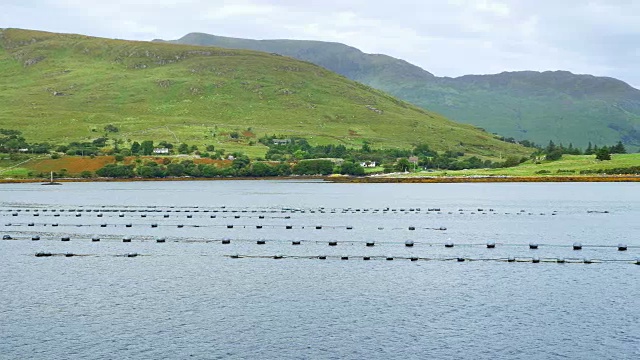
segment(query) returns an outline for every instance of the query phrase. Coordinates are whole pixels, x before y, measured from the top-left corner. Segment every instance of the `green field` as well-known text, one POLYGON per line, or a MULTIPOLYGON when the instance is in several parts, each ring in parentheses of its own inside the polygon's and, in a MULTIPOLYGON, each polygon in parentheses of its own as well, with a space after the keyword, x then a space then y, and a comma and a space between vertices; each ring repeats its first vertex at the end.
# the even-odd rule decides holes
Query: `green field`
POLYGON ((612 160, 608 161, 600 161, 596 160, 594 155, 563 155, 561 160, 550 162, 544 162, 537 164, 530 161, 511 168, 483 169, 477 169, 453 171, 451 170, 443 171, 433 170, 422 171, 414 173, 401 175, 402 176, 534 176, 578 175, 582 170, 591 170, 621 168, 640 166, 640 154, 636 153, 632 154, 616 154, 612 155, 612 160), (538 173, 541 171, 547 171, 550 173, 538 173))
POLYGON ((60 144, 76 141, 89 141, 105 135, 104 126, 113 123, 120 132, 107 134, 111 140, 120 140, 125 147, 133 141, 150 140, 203 146, 212 145, 227 152, 241 151, 253 157, 263 156, 267 149, 256 141, 264 135, 298 136, 307 138, 311 144, 341 144, 359 148, 365 141, 377 148, 408 148, 423 142, 440 151, 450 150, 492 158, 503 152, 527 157, 530 149, 496 140, 495 136, 471 126, 455 123, 439 115, 396 99, 382 92, 345 78, 313 64, 278 55, 259 52, 159 43, 126 41, 13 29, 0 30, 0 128, 21 130, 28 141, 44 141, 60 144), (235 132, 241 134, 237 139, 229 136, 235 132))

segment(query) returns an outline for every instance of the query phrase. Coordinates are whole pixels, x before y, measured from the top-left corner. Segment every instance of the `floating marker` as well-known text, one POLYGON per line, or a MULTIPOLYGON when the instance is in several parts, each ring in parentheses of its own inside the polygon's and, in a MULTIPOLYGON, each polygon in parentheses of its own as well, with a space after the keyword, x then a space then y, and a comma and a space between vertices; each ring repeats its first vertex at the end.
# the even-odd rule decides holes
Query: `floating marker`
POLYGON ((138 255, 138 253, 127 253, 125 256, 129 258, 137 257, 138 255))
POLYGON ((233 225, 227 225, 227 228, 230 229, 234 227, 233 225))
POLYGON ((457 260, 457 262, 464 262, 465 260, 466 259, 462 257, 458 257, 457 260))
POLYGON ((259 245, 263 245, 267 243, 266 242, 265 240, 257 240, 257 242, 255 242, 259 245))
POLYGON ((418 257, 412 257, 411 256, 410 261, 418 261, 418 257))
POLYGON ((37 257, 49 257, 53 255, 52 253, 46 252, 38 252, 34 255, 37 257))
POLYGON ((555 260, 557 261, 555 262, 560 263, 564 263, 567 261, 563 258, 559 258, 555 260))
POLYGON ((167 240, 163 237, 161 238, 157 238, 156 241, 158 243, 165 243, 166 241, 167 240))
POLYGON ((322 229, 322 226, 316 226, 315 229, 322 229))
POLYGON ((301 245, 301 241, 297 240, 293 240, 295 241, 292 241, 292 245, 301 245))
POLYGON ((538 244, 536 243, 530 243, 529 246, 530 249, 538 249, 538 244))
POLYGON ((66 252, 65 257, 72 257, 76 254, 71 253, 67 253, 66 252))
POLYGON ((101 239, 97 236, 93 236, 91 240, 93 242, 99 242, 100 240, 101 239))
POLYGON ((366 244, 367 247, 371 247, 375 246, 375 242, 373 241, 367 241, 366 244))
POLYGON ((123 217, 126 215, 123 213, 119 213, 119 217, 123 217))
POLYGON ((33 241, 37 241, 40 240, 40 236, 34 235, 36 236, 32 236, 31 240, 33 241))
POLYGON ((78 213, 75 214, 76 217, 81 217, 82 214, 78 212, 78 213))
POLYGON ((193 218, 193 215, 187 215, 187 218, 193 218))
POLYGON ((30 223, 28 223, 27 226, 32 226, 36 225, 32 222, 30 223))
POLYGON ((410 240, 406 240, 408 241, 405 241, 405 246, 408 247, 413 247, 414 245, 414 241, 410 240))
POLYGON ((261 225, 256 225, 256 229, 261 229, 264 227, 261 225))
POLYGON ((447 248, 453 248, 454 246, 455 245, 451 242, 446 242, 444 246, 447 248))
POLYGON ((341 260, 347 260, 350 258, 347 256, 343 256, 342 255, 341 260))
POLYGON ((185 226, 183 224, 179 224, 178 223, 177 228, 182 228, 185 226))
POLYGON ((133 224, 129 223, 125 225, 125 227, 130 228, 133 226, 131 225, 133 224))
POLYGON ((99 226, 101 227, 107 227, 107 224, 104 224, 104 223, 99 226))
POLYGON ((337 246, 337 241, 331 241, 327 244, 330 246, 337 246))
POLYGON ((163 216, 164 218, 168 218, 171 216, 168 214, 164 214, 163 216))
POLYGON ((618 251, 627 251, 627 246, 628 245, 620 243, 622 244, 618 244, 618 251))
POLYGON ((584 258, 583 261, 585 264, 591 264, 592 262, 593 261, 589 258, 584 258))
POLYGON ((532 259, 532 263, 538 263, 540 262, 540 258, 538 257, 533 257, 532 259))
POLYGON ((61 241, 70 241, 70 237, 66 236, 62 237, 61 236, 61 241))
POLYGON ((486 247, 492 249, 496 247, 496 246, 495 242, 491 241, 489 242, 487 242, 486 247))
POLYGON ((582 250, 582 244, 579 242, 575 242, 573 245, 573 250, 582 250))
POLYGON ((103 217, 103 214, 101 213, 96 215, 98 216, 96 217, 103 217))
POLYGON ((223 238, 225 239, 222 239, 222 244, 229 244, 231 243, 231 239, 227 238, 223 238))
POLYGON ((318 259, 322 260, 326 260, 327 258, 327 256, 321 255, 322 256, 318 256, 318 259))
POLYGON ((391 261, 395 259, 392 257, 386 257, 387 262, 388 261, 391 261))
POLYGON ((516 261, 515 257, 511 257, 513 256, 507 258, 508 263, 509 262, 514 262, 516 261))
POLYGON ((415 227, 413 226, 411 226, 407 229, 412 231, 415 230, 415 227))
POLYGON ((367 261, 371 259, 369 256, 365 256, 364 255, 363 260, 367 261))
POLYGON ((157 228, 158 226, 158 224, 156 223, 154 223, 152 224, 151 225, 152 228, 157 228))
POLYGON ((132 241, 132 238, 129 236, 125 236, 124 238, 123 236, 122 242, 126 242, 127 243, 132 241))

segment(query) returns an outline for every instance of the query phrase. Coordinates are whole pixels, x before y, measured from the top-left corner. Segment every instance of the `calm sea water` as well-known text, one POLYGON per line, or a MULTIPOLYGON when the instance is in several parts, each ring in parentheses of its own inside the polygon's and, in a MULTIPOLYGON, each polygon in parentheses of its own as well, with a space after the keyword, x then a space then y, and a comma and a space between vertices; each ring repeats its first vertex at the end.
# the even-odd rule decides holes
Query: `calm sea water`
POLYGON ((222 358, 293 359, 479 358, 490 359, 640 359, 640 266, 632 264, 640 254, 640 188, 635 184, 335 184, 314 182, 258 181, 216 181, 204 182, 87 183, 46 186, 34 184, 0 184, 0 233, 13 239, 0 241, 0 359, 117 359, 213 359, 222 358), (56 256, 35 258, 36 252, 50 252, 56 256), (619 242, 629 245, 628 251, 617 251, 619 242), (572 250, 575 241, 583 244, 583 250, 572 250), (531 242, 539 243, 539 250, 528 249, 531 242), (485 247, 490 240, 496 243, 495 250, 485 247), (166 243, 156 243, 155 238, 166 237, 166 243), (416 244, 406 248, 407 239, 416 244), (128 235, 132 243, 121 242, 128 235), (530 262, 536 256, 542 263, 530 262))

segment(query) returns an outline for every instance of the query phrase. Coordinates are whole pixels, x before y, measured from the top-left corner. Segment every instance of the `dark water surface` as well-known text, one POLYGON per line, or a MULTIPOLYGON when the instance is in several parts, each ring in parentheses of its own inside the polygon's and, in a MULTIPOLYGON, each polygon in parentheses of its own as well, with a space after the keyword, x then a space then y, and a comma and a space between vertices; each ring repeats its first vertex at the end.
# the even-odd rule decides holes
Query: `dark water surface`
POLYGON ((636 184, 337 184, 313 182, 257 181, 217 181, 205 182, 85 183, 44 186, 36 184, 0 184, 0 233, 13 239, 0 241, 0 359, 186 359, 246 358, 257 359, 384 359, 389 358, 444 359, 475 358, 498 359, 640 359, 640 266, 633 264, 640 255, 640 187, 636 184), (52 257, 34 257, 37 252, 52 252, 52 257), (617 251, 619 242, 628 244, 628 251, 617 251), (583 245, 582 251, 571 248, 576 241, 583 245), (539 243, 539 250, 528 249, 531 242, 539 243), (496 242, 496 249, 487 249, 486 242, 496 242), (405 241, 414 241, 414 247, 405 247, 405 241), (132 243, 121 242, 128 235, 132 243))

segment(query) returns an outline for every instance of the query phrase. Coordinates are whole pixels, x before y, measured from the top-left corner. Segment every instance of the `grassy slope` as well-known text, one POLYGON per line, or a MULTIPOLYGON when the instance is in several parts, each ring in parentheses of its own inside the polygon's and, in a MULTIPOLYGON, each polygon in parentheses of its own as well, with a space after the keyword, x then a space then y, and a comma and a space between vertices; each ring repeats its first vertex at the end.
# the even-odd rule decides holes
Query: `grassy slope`
POLYGON ((257 138, 267 133, 310 137, 312 143, 341 143, 359 147, 365 139, 378 147, 407 147, 424 141, 439 150, 458 150, 488 156, 506 152, 526 154, 529 150, 496 140, 490 135, 471 126, 454 123, 441 116, 395 99, 379 91, 352 81, 315 65, 285 57, 258 52, 158 43, 124 41, 22 30, 8 29, 0 33, 0 127, 20 129, 29 140, 62 143, 75 140, 90 140, 102 135, 104 125, 113 124, 121 129, 117 136, 124 140, 164 140, 202 145, 211 144, 227 150, 241 150, 253 156, 263 154, 266 148, 260 145, 248 146, 249 139, 232 140, 227 134, 232 131, 243 131, 250 127, 257 138), (381 115, 369 109, 367 104, 383 111, 381 115))
POLYGON ((501 175, 510 176, 545 176, 537 173, 542 170, 549 171, 551 176, 564 175, 576 175, 582 170, 592 170, 618 168, 624 168, 636 166, 640 166, 640 154, 612 154, 612 161, 600 161, 596 160, 594 155, 563 155, 561 160, 550 162, 544 162, 540 164, 535 164, 531 162, 524 163, 516 167, 500 169, 477 169, 454 171, 433 171, 429 172, 425 171, 412 174, 409 176, 440 176, 444 175, 451 176, 497 176, 501 175), (563 172, 568 170, 574 173, 563 172))
POLYGON ((382 55, 365 54, 357 49, 340 44, 312 41, 284 40, 257 40, 237 39, 194 33, 176 41, 182 43, 193 43, 233 48, 245 48, 276 52, 315 63, 343 75, 387 92, 422 107, 439 112, 454 120, 475 125, 508 137, 531 140, 543 144, 551 140, 585 148, 589 141, 602 145, 613 144, 621 139, 633 150, 640 150, 640 90, 634 89, 619 80, 559 72, 518 72, 479 76, 465 76, 454 79, 435 77, 430 73, 401 60, 382 55))

